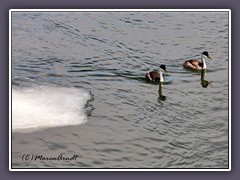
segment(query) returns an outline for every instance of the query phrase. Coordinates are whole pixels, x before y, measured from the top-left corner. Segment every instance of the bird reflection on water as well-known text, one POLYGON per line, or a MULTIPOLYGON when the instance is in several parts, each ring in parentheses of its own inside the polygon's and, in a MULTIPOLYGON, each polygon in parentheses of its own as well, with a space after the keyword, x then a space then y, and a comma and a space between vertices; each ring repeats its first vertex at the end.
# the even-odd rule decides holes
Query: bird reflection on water
POLYGON ((161 101, 165 101, 167 97, 162 94, 163 88, 163 82, 160 82, 159 87, 158 93, 159 93, 158 101, 161 102, 161 101))
POLYGON ((212 82, 212 81, 205 80, 206 73, 206 69, 202 69, 204 70, 201 70, 201 84, 203 88, 207 88, 209 84, 213 83, 212 82))
MULTIPOLYGON (((161 83, 161 79, 160 82, 154 82, 154 84, 158 84, 159 87, 158 92, 158 100, 157 98, 158 102, 160 102, 161 103, 167 99, 167 96, 163 95, 163 84, 166 84, 165 80, 164 82, 163 79, 161 83)), ((206 88, 213 82, 205 79, 206 73, 206 69, 203 69, 202 68, 201 73, 200 83, 203 88, 206 88)), ((170 79, 169 82, 167 82, 168 83, 172 81, 170 79)))
MULTIPOLYGON (((206 73, 206 69, 202 69, 204 70, 201 70, 201 74, 200 83, 203 88, 207 88, 208 86, 209 85, 213 82, 205 79, 206 73)), ((164 95, 163 94, 163 82, 161 82, 159 83, 158 96, 158 102, 161 102, 166 100, 168 98, 164 95)))

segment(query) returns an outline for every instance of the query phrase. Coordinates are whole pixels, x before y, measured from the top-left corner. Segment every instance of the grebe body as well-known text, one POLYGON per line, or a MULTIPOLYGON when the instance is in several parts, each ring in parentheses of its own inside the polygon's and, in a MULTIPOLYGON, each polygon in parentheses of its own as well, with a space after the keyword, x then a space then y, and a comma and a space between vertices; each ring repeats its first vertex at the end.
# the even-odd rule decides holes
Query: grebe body
POLYGON ((163 73, 164 72, 168 72, 166 71, 166 67, 165 65, 161 65, 159 66, 160 68, 159 72, 155 71, 147 72, 145 77, 148 81, 155 82, 164 82, 163 73))
POLYGON ((206 63, 206 59, 211 59, 211 58, 208 53, 209 52, 205 51, 201 54, 201 61, 199 61, 195 59, 188 60, 183 63, 183 66, 186 68, 196 70, 200 70, 207 69, 206 63))

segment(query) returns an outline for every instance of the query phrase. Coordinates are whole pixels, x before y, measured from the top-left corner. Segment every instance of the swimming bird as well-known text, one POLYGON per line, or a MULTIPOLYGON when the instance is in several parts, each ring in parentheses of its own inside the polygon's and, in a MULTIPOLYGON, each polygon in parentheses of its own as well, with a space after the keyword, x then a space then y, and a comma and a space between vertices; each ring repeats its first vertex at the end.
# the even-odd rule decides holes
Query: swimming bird
POLYGON ((212 59, 209 55, 207 51, 204 51, 201 55, 201 61, 199 61, 195 59, 188 60, 183 63, 183 66, 186 68, 197 70, 207 69, 206 62, 205 63, 206 59, 212 59))
POLYGON ((159 72, 155 71, 151 71, 150 73, 149 70, 146 74, 146 76, 145 76, 148 81, 157 82, 164 82, 163 73, 163 72, 167 72, 166 67, 165 65, 161 65, 159 66, 160 68, 159 72))

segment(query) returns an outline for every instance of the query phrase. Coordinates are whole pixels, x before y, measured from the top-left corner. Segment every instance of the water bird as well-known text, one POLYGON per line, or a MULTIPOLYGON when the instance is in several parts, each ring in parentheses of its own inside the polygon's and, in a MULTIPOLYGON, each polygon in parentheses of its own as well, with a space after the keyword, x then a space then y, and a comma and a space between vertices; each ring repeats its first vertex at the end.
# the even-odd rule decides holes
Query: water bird
POLYGON ((183 65, 186 69, 187 68, 195 70, 198 70, 207 69, 206 62, 205 63, 206 59, 212 59, 209 55, 207 51, 204 51, 201 55, 201 61, 199 61, 195 59, 188 60, 183 63, 183 65))
POLYGON ((160 66, 160 70, 158 71, 152 71, 150 72, 148 71, 145 76, 148 81, 155 82, 162 82, 160 83, 164 82, 163 73, 163 72, 167 72, 166 67, 165 65, 160 65, 159 68, 160 66))

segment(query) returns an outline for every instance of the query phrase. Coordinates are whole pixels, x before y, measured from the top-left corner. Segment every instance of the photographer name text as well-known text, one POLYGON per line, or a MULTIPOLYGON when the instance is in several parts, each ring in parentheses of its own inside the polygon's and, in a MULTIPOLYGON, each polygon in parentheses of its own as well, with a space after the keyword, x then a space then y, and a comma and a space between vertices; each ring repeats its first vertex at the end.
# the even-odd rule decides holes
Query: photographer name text
POLYGON ((47 156, 36 154, 37 155, 33 154, 23 154, 22 156, 22 160, 26 162, 35 161, 76 161, 78 157, 79 156, 75 154, 71 156, 66 156, 66 155, 62 153, 57 156, 47 156))

